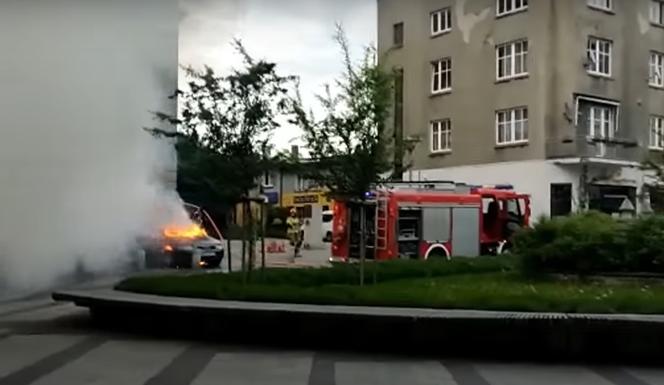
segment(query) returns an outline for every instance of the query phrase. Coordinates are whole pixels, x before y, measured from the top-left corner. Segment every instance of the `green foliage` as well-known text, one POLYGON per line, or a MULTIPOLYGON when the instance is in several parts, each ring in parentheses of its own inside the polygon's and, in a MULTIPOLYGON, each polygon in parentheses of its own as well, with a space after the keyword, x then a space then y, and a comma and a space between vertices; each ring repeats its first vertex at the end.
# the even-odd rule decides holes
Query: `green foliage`
POLYGON ((228 206, 238 201, 240 197, 256 187, 256 182, 265 171, 271 167, 271 134, 279 126, 278 119, 287 113, 288 87, 294 78, 277 75, 275 63, 254 60, 246 51, 240 42, 236 40, 235 47, 243 59, 243 66, 224 76, 216 74, 209 66, 200 71, 190 67, 185 68, 188 81, 186 89, 177 92, 180 104, 180 116, 173 116, 162 113, 155 113, 156 118, 164 123, 177 125, 177 134, 171 135, 161 128, 148 129, 154 134, 175 136, 177 140, 178 166, 178 189, 184 199, 208 207, 216 205, 228 206))
MULTIPOLYGON (((458 258, 451 261, 425 261, 399 260, 368 264, 367 271, 376 277, 377 283, 406 279, 443 277, 459 274, 469 274, 506 271, 513 270, 516 263, 514 259, 506 258, 458 258)), ((300 287, 318 287, 328 285, 353 284, 357 282, 357 266, 350 264, 336 264, 329 268, 290 269, 266 269, 256 282, 265 285, 277 286, 286 285, 300 287)), ((178 276, 171 276, 167 275, 130 278, 119 284, 118 288, 122 290, 136 291, 143 287, 168 287, 173 282, 185 282, 192 285, 204 285, 214 282, 224 284, 242 284, 242 273, 218 274, 191 275, 190 280, 183 280, 178 276)))
POLYGON ((304 132, 304 137, 312 162, 317 166, 307 170, 307 177, 328 188, 334 196, 362 199, 371 186, 382 180, 382 175, 390 169, 387 152, 388 136, 385 129, 391 97, 392 77, 377 64, 376 50, 372 48, 367 49, 363 60, 357 65, 352 62, 348 42, 343 30, 338 26, 336 40, 340 45, 344 60, 345 71, 336 84, 338 91, 335 95, 330 86, 326 86, 326 93, 317 98, 327 114, 321 119, 316 119, 311 112, 307 113, 298 94, 292 104, 294 117, 291 122, 301 127, 304 132))
POLYGON ((633 221, 626 229, 625 234, 625 254, 627 257, 625 261, 626 266, 630 271, 649 272, 664 272, 664 216, 658 215, 656 216, 645 216, 633 221))
POLYGON ((598 313, 664 313, 664 304, 660 299, 664 294, 664 286, 641 282, 555 280, 528 279, 515 272, 512 259, 493 258, 459 259, 448 262, 399 261, 371 264, 366 269, 376 269, 377 283, 362 288, 355 285, 357 274, 356 266, 344 265, 323 269, 268 269, 251 284, 243 285, 241 274, 203 274, 139 277, 129 279, 119 284, 118 289, 136 292, 170 296, 267 302, 304 303, 328 305, 351 305, 490 310, 598 313))
POLYGON ((528 273, 564 273, 585 274, 609 272, 649 272, 653 273, 664 272, 664 216, 646 216, 631 220, 617 220, 607 215, 592 212, 573 216, 540 221, 533 229, 524 230, 515 237, 515 253, 522 257, 523 266, 528 273))

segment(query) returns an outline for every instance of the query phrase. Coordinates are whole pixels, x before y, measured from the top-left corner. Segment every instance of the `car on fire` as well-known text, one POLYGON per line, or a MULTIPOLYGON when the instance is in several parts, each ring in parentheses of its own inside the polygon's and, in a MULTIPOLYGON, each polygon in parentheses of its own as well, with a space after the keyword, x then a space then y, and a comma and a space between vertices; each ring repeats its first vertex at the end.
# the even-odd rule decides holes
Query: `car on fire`
POLYGON ((202 268, 219 268, 224 257, 224 247, 222 235, 215 223, 206 211, 200 207, 190 204, 185 204, 184 207, 191 219, 191 223, 183 226, 172 225, 164 227, 159 235, 144 242, 145 264, 146 268, 175 268, 179 269, 202 268))

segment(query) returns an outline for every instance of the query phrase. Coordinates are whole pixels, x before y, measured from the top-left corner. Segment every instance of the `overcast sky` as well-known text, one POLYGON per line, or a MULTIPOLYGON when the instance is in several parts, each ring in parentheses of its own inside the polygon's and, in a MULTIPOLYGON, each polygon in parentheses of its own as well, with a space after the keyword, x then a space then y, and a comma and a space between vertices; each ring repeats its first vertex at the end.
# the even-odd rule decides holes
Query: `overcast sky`
MULTIPOLYGON (((180 64, 199 66, 205 64, 222 71, 238 64, 238 59, 230 45, 233 38, 240 38, 253 56, 276 62, 281 74, 292 74, 301 76, 303 98, 308 105, 314 104, 313 95, 321 92, 323 84, 332 82, 342 69, 338 47, 332 39, 337 21, 344 25, 356 57, 360 56, 363 47, 376 42, 376 0, 181 0, 180 39, 180 64)), ((283 128, 275 137, 276 144, 283 148, 288 147, 291 140, 300 136, 295 128, 283 128)))

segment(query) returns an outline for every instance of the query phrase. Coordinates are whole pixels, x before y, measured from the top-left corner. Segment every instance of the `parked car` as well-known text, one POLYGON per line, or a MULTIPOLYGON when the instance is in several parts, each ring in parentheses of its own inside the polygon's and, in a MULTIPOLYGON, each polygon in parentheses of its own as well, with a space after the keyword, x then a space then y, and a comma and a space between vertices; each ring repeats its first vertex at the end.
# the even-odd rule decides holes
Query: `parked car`
POLYGON ((147 268, 219 268, 224 257, 224 246, 222 236, 216 225, 206 211, 196 205, 184 204, 191 219, 191 224, 183 226, 167 226, 161 230, 161 234, 152 239, 147 241, 144 247, 145 255, 145 264, 147 268))
POLYGON ((322 238, 324 242, 332 242, 332 235, 333 215, 333 211, 329 210, 322 213, 322 238))

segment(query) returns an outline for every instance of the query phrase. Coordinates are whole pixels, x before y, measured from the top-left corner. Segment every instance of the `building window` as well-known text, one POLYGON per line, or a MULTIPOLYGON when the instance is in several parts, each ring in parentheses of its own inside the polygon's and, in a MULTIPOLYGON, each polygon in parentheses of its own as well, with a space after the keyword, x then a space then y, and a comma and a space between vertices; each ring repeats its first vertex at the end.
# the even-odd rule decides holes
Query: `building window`
POLYGON ((602 106, 596 105, 589 108, 589 133, 591 137, 604 139, 613 138, 616 130, 615 107, 609 106, 602 106))
POLYGON ((664 150, 664 117, 660 116, 650 116, 650 135, 649 148, 656 150, 664 150))
POLYGON ((451 121, 448 119, 431 122, 430 126, 431 128, 431 149, 432 153, 442 153, 451 151, 451 134, 452 130, 451 125, 451 121))
POLYGON ((431 13, 430 17, 431 27, 431 35, 434 36, 440 35, 451 31, 452 27, 452 21, 451 8, 447 8, 438 10, 431 13))
POLYGON ((393 25, 393 44, 395 47, 399 47, 403 46, 404 42, 404 24, 405 23, 401 22, 393 25))
POLYGON ((588 193, 588 209, 601 212, 611 215, 620 213, 623 206, 627 205, 635 208, 637 195, 636 187, 609 185, 591 184, 587 187, 588 193))
POLYGON ((497 80, 501 81, 528 75, 527 61, 528 53, 528 40, 521 40, 498 45, 496 48, 496 58, 497 80))
POLYGON ((452 85, 452 76, 451 72, 452 68, 451 59, 446 57, 445 59, 439 60, 432 63, 432 87, 431 91, 435 94, 440 93, 447 92, 451 91, 452 85))
POLYGON ((525 107, 518 107, 520 108, 515 108, 496 112, 496 141, 498 145, 505 145, 526 143, 528 140, 528 109, 525 107))
POLYGON ((598 99, 579 97, 577 100, 577 125, 581 124, 581 128, 585 129, 589 137, 596 139, 610 140, 615 137, 618 127, 618 120, 619 104, 617 103, 598 99))
POLYGON ((612 11, 612 0, 588 0, 588 5, 589 7, 598 9, 606 11, 612 11))
POLYGON ((651 52, 650 56, 649 69, 649 85, 656 87, 664 87, 664 54, 656 52, 651 52))
POLYGON ((315 182, 309 179, 302 175, 297 175, 295 189, 297 191, 307 191, 315 187, 315 182))
POLYGON ((612 62, 611 58, 612 54, 612 41, 593 37, 590 37, 588 41, 587 52, 588 64, 587 69, 590 74, 602 76, 611 76, 612 68, 612 62))
POLYGON ((664 25, 664 1, 656 0, 651 0, 650 9, 650 21, 655 24, 660 25, 664 25))
POLYGON ((502 16, 526 10, 528 7, 528 0, 497 0, 497 16, 502 16))

